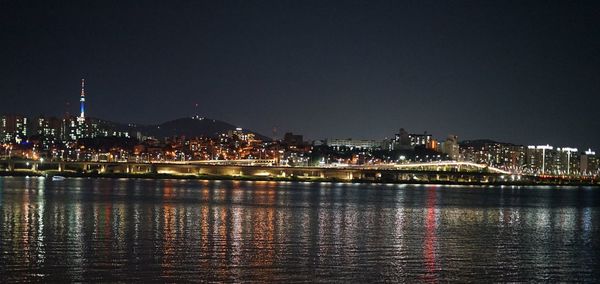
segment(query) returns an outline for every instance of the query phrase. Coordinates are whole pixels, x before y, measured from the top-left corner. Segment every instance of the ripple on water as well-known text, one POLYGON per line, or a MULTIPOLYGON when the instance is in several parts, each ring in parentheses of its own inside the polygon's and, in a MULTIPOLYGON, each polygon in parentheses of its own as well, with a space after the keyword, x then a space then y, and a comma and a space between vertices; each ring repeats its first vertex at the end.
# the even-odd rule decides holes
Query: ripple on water
POLYGON ((600 263, 597 251, 599 247, 599 190, 585 188, 493 188, 367 185, 295 183, 291 182, 273 183, 107 179, 68 179, 60 184, 34 179, 0 177, 0 281, 114 281, 131 282, 154 281, 260 281, 292 282, 469 281, 562 281, 593 282, 600 281, 596 268, 600 263))

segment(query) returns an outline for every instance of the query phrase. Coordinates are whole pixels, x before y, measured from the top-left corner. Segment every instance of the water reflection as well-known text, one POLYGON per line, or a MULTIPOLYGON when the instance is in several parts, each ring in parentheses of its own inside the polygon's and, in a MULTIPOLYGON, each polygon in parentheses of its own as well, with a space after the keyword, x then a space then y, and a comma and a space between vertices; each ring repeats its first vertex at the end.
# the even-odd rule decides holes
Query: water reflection
POLYGON ((196 280, 207 281, 344 281, 369 282, 386 280, 426 282, 472 280, 539 281, 597 281, 599 276, 594 269, 600 262, 595 252, 599 246, 599 195, 595 189, 577 188, 560 189, 496 188, 476 188, 425 186, 394 186, 226 181, 220 182, 161 180, 93 179, 69 179, 62 183, 30 178, 0 178, 0 281, 144 281, 151 280, 174 281, 196 280))
POLYGON ((425 265, 427 272, 425 275, 425 281, 437 281, 436 276, 436 246, 436 238, 437 220, 438 216, 436 206, 437 191, 434 186, 427 189, 426 206, 425 236, 424 245, 424 251, 425 265))

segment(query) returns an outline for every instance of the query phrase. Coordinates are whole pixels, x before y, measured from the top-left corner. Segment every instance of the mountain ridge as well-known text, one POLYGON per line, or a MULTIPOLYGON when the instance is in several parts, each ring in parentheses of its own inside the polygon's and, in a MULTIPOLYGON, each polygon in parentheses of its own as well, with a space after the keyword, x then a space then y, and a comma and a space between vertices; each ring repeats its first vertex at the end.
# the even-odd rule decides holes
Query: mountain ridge
MULTIPOLYGON (((226 133, 231 130, 235 130, 239 127, 224 121, 203 117, 195 116, 193 117, 183 117, 170 120, 157 124, 144 125, 140 124, 127 124, 114 122, 101 119, 96 119, 105 125, 109 125, 113 128, 122 131, 126 131, 133 135, 138 132, 145 136, 149 136, 161 138, 177 136, 198 137, 216 137, 222 133, 226 133)), ((244 132, 255 134, 256 138, 265 141, 271 141, 270 138, 255 131, 248 129, 244 129, 244 132)))

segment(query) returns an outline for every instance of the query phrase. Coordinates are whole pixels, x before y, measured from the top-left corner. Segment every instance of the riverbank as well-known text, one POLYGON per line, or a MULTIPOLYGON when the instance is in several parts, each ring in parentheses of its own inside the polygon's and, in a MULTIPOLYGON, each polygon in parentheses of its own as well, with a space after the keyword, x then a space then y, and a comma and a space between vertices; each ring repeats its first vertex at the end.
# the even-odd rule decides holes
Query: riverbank
POLYGON ((421 184, 450 185, 507 186, 537 186, 554 185, 577 186, 591 186, 600 187, 600 182, 597 181, 593 182, 570 180, 560 180, 560 182, 548 181, 533 182, 527 181, 513 181, 509 180, 502 182, 461 181, 443 181, 437 180, 433 181, 423 180, 404 180, 400 181, 394 180, 371 180, 357 179, 347 180, 336 178, 300 177, 294 176, 290 177, 272 176, 255 176, 233 175, 184 174, 154 173, 103 173, 91 172, 91 173, 67 171, 60 172, 56 171, 46 171, 18 170, 16 171, 0 171, 0 177, 5 176, 22 176, 45 177, 59 176, 77 178, 119 178, 142 179, 171 179, 194 180, 227 180, 250 181, 277 181, 300 182, 331 182, 369 184, 421 184))

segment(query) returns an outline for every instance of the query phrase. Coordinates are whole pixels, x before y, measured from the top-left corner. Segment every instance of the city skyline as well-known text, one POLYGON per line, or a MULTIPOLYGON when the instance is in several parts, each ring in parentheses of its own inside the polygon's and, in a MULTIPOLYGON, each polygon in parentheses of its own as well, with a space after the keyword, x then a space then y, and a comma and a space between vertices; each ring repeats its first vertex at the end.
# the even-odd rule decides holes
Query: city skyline
MULTIPOLYGON (((80 80, 81 87, 79 97, 80 106, 79 109, 79 114, 75 113, 70 113, 68 109, 63 115, 63 117, 70 116, 76 117, 77 124, 83 125, 86 120, 85 111, 86 92, 85 89, 85 77, 80 80)), ((311 138, 307 141, 327 141, 328 139, 341 140, 355 140, 364 143, 372 143, 379 140, 383 141, 392 140, 394 135, 399 135, 393 133, 388 136, 382 137, 363 137, 359 136, 349 137, 342 137, 326 136, 315 139, 311 138)), ((463 139, 457 140, 457 142, 464 141, 468 142, 470 141, 489 140, 496 143, 520 145, 531 147, 556 147, 549 144, 556 145, 556 144, 546 142, 542 144, 523 143, 519 143, 512 141, 499 141, 489 137, 480 137, 473 139, 463 139)), ((590 151, 594 151, 596 147, 588 145, 581 146, 571 143, 571 144, 558 145, 557 149, 571 149, 577 152, 584 153, 590 151), (572 148, 573 145, 579 148, 572 148)), ((277 133, 274 131, 271 136, 265 133, 257 133, 275 140, 284 139, 287 134, 293 132, 277 133)), ((436 139, 443 138, 445 135, 434 135, 425 131, 421 132, 417 131, 411 131, 411 135, 421 135, 436 139)), ((124 125, 138 124, 134 122, 124 122, 113 120, 109 118, 96 117, 90 116, 89 118, 99 119, 109 122, 120 123, 124 125)), ((61 116, 38 114, 37 116, 25 115, 25 117, 34 118, 39 118, 43 117, 50 118, 60 118, 61 116)), ((161 123, 176 121, 177 119, 186 118, 186 116, 180 116, 161 123)), ((22 114, 10 113, 1 114, 0 115, 24 115, 22 114)), ((146 124, 145 126, 159 125, 162 123, 146 124)), ((195 114, 192 118, 205 117, 195 114)), ((404 127, 400 127, 400 132, 404 131, 404 127)), ((236 127, 241 126, 233 122, 236 127)), ((454 134, 447 134, 450 136, 454 136, 454 134)), ((208 118, 213 119, 221 120, 217 118, 208 118)), ((70 103, 66 106, 70 107, 70 103)), ((226 123, 231 123, 229 122, 222 121, 226 123)))
MULTIPOLYGON (((134 124, 118 125, 110 121, 86 116, 85 105, 86 98, 85 79, 81 78, 79 116, 66 113, 63 118, 48 116, 38 116, 32 119, 18 114, 0 115, 0 148, 4 153, 3 158, 9 162, 5 167, 10 172, 14 171, 13 149, 18 159, 32 160, 24 165, 37 170, 44 160, 58 162, 58 170, 63 171, 60 162, 123 162, 130 163, 177 162, 190 163, 201 161, 212 163, 257 164, 272 166, 307 166, 322 167, 330 164, 336 167, 375 165, 399 169, 403 167, 407 169, 430 167, 438 171, 447 171, 447 167, 465 167, 480 171, 511 175, 511 182, 521 182, 521 174, 540 177, 577 178, 597 177, 599 170, 597 156, 591 147, 580 149, 569 146, 533 145, 522 145, 485 139, 460 141, 457 135, 448 135, 444 141, 427 133, 410 133, 401 127, 393 138, 377 139, 328 138, 321 140, 304 140, 304 136, 288 132, 283 137, 267 136, 224 122, 199 116, 178 119, 157 125, 141 126, 134 124)), ((501 176, 493 182, 506 182, 505 178, 501 176)), ((106 169, 100 166, 100 172, 105 173, 106 169)), ((141 173, 153 170, 147 167, 141 173)), ((345 178, 354 179, 352 173, 345 178)))
POLYGON ((240 2, 182 4, 166 7, 156 3, 141 5, 129 3, 46 3, 32 7, 20 2, 2 3, 8 15, 1 20, 4 28, 0 33, 8 42, 0 51, 0 56, 6 67, 0 79, 0 113, 62 115, 67 108, 76 109, 77 79, 87 78, 86 115, 118 121, 149 124, 195 114, 231 122, 268 135, 275 126, 280 134, 290 131, 315 139, 330 137, 383 138, 403 127, 417 133, 426 131, 442 138, 454 133, 462 139, 484 138, 526 145, 570 145, 582 148, 598 146, 600 122, 596 117, 600 89, 597 81, 599 56, 591 48, 598 45, 598 6, 595 2, 560 3, 520 2, 492 3, 376 2, 366 3, 349 1, 342 4, 313 2, 279 4, 275 2, 252 4, 240 2))
MULTIPOLYGON (((42 118, 51 119, 55 118, 60 119, 64 119, 68 116, 76 119, 78 123, 83 123, 86 119, 84 110, 85 96, 82 94, 80 101, 80 112, 78 115, 67 112, 62 116, 46 115, 42 114, 34 115, 26 115, 14 113, 0 113, 0 117, 5 116, 22 116, 31 120, 31 124, 36 119, 42 118)), ((377 137, 358 138, 354 137, 340 137, 328 136, 315 139, 310 138, 306 141, 312 141, 312 142, 332 140, 350 141, 354 140, 357 144, 366 143, 373 143, 373 141, 381 141, 394 140, 393 135, 390 135, 383 138, 377 137)), ((491 139, 488 137, 481 137, 474 139, 460 139, 459 142, 486 141, 503 144, 511 144, 532 147, 556 147, 551 145, 557 145, 553 143, 549 143, 538 145, 534 145, 530 143, 516 143, 512 141, 499 141, 491 139)), ((109 118, 105 118, 89 116, 87 118, 114 123, 119 123, 123 125, 133 125, 149 127, 176 121, 181 119, 185 119, 190 117, 179 117, 153 124, 146 124, 146 125, 116 121, 109 118)), ((569 144, 569 146, 563 145, 555 148, 573 149, 582 153, 586 152, 593 151, 597 148, 591 146, 587 146, 575 148, 570 148, 575 144, 569 144)), ((277 140, 283 140, 286 134, 291 134, 294 132, 276 133, 270 133, 272 134, 276 134, 276 136, 270 136, 263 133, 256 132, 257 134, 277 140)), ((440 139, 444 136, 436 136, 426 131, 422 132, 412 131, 410 135, 418 135, 429 136, 434 139, 440 139)), ((199 116, 195 115, 190 118, 195 119, 199 118, 204 119, 217 120, 229 124, 230 122, 223 121, 219 119, 199 116)), ((404 130, 404 128, 400 128, 400 132, 404 130)), ((239 126, 233 122, 232 125, 239 126)), ((252 131, 254 129, 246 129, 252 131)))

